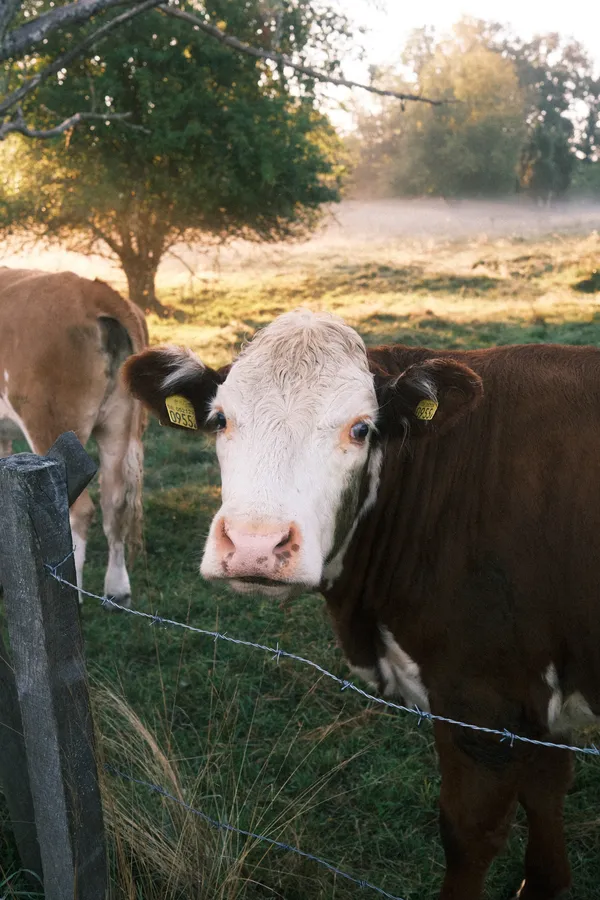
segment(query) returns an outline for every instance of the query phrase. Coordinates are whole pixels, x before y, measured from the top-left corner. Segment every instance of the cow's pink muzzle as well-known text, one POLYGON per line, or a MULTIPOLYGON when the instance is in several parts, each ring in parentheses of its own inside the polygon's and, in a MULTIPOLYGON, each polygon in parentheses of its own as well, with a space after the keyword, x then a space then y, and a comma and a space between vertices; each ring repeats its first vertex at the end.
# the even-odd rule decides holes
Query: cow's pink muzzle
POLYGON ((214 535, 216 556, 224 578, 241 579, 263 579, 286 582, 293 581, 301 546, 301 537, 299 527, 294 522, 283 525, 277 522, 257 522, 222 518, 216 524, 214 535))

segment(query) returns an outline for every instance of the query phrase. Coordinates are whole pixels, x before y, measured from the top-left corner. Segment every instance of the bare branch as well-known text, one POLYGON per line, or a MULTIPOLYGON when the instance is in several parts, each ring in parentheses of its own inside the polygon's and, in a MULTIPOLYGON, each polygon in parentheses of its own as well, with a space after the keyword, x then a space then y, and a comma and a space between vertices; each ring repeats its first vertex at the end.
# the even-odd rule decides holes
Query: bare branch
POLYGON ((167 15, 184 20, 228 47, 256 58, 280 63, 293 69, 297 72, 324 83, 351 88, 358 88, 382 96, 393 97, 400 100, 424 102, 433 106, 443 105, 445 101, 435 100, 419 95, 388 90, 333 76, 295 62, 288 55, 273 51, 259 49, 241 41, 236 37, 228 35, 217 27, 196 16, 178 8, 162 3, 157 7, 167 15))
MULTIPOLYGON (((10 133, 19 133, 27 137, 47 139, 62 134, 84 121, 125 121, 131 113, 110 113, 104 114, 88 112, 79 112, 69 117, 53 128, 45 130, 32 129, 27 126, 20 108, 14 118, 0 125, 0 140, 4 140, 10 133)), ((147 129, 136 125, 128 125, 131 128, 149 133, 147 129)))
POLYGON ((5 37, 2 41, 0 48, 0 62, 12 57, 18 58, 27 53, 37 44, 58 28, 89 21, 92 16, 118 5, 132 5, 136 0, 75 0, 75 2, 62 6, 56 7, 50 11, 39 16, 23 25, 5 37))
POLYGON ((177 253, 173 250, 172 245, 165 250, 165 255, 169 255, 176 260, 188 271, 191 280, 196 279, 197 277, 197 270, 186 261, 184 257, 177 253))
POLYGON ((91 246, 97 241, 102 241, 108 246, 113 256, 106 254, 104 258, 110 258, 114 259, 115 255, 118 259, 123 250, 122 246, 93 222, 88 223, 93 235, 91 246))
POLYGON ((0 101, 0 114, 6 111, 21 101, 28 94, 37 88, 48 78, 69 65, 85 51, 100 41, 110 32, 132 18, 149 9, 158 5, 159 0, 144 0, 133 8, 112 19, 64 54, 58 57, 47 67, 28 79, 17 89, 0 101))

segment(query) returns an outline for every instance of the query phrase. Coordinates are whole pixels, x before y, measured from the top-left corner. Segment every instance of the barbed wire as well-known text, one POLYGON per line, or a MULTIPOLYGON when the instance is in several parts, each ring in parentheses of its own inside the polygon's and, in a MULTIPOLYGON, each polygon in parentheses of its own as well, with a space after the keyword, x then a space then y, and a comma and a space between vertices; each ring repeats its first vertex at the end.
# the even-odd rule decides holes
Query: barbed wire
POLYGON ((261 842, 266 843, 278 850, 289 852, 308 860, 315 862, 336 875, 353 883, 364 889, 368 889, 390 900, 403 900, 403 898, 393 895, 365 880, 357 878, 325 860, 291 845, 260 834, 245 830, 213 818, 199 809, 193 807, 169 792, 161 786, 129 775, 109 764, 105 764, 104 768, 108 773, 127 781, 144 787, 177 804, 185 810, 198 817, 216 829, 233 833, 261 842))
POLYGON ((348 680, 341 678, 310 659, 292 653, 280 648, 278 642, 275 647, 229 636, 225 633, 204 629, 164 617, 121 606, 113 598, 96 594, 79 588, 58 573, 58 569, 74 554, 72 550, 64 559, 53 565, 45 563, 45 567, 52 577, 60 583, 77 591, 82 595, 98 600, 104 608, 111 608, 147 620, 153 625, 160 625, 179 628, 208 637, 236 645, 256 649, 271 654, 273 659, 279 662, 281 658, 290 659, 312 668, 324 676, 339 684, 342 691, 349 690, 358 694, 368 701, 393 710, 410 714, 418 718, 417 724, 421 725, 422 721, 435 721, 498 737, 502 743, 509 743, 511 747, 517 742, 569 751, 583 755, 600 756, 600 749, 594 744, 582 747, 563 743, 556 743, 528 737, 514 733, 507 729, 497 729, 474 724, 432 713, 415 705, 411 707, 391 701, 369 693, 348 680))

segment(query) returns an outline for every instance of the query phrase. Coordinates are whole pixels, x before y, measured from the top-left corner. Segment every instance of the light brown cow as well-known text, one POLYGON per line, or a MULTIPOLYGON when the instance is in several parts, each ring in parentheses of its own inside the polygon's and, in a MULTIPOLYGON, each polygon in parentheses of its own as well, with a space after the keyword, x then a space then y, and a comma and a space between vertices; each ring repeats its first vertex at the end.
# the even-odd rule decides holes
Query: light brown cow
MULTIPOLYGON (((121 365, 130 354, 141 351, 148 343, 147 327, 142 312, 100 280, 92 281, 68 272, 50 273, 1 267, 0 278, 0 452, 9 455, 16 425, 34 452, 44 455, 62 432, 73 430, 84 445, 93 434, 97 442, 100 460, 100 498, 109 552, 104 591, 122 605, 130 603, 130 583, 125 561, 125 544, 139 544, 141 525, 141 489, 143 465, 142 436, 146 419, 141 405, 127 394, 118 375, 121 365)), ((88 528, 93 515, 93 504, 86 490, 70 509, 78 584, 81 588, 88 528)))

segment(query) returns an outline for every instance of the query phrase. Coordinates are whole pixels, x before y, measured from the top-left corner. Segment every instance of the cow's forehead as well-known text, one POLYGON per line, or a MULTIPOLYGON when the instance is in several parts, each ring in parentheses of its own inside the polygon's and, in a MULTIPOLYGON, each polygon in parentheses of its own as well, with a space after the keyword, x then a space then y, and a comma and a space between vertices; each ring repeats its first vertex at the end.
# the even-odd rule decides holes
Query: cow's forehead
POLYGON ((234 364, 226 383, 229 390, 261 389, 269 388, 285 394, 288 390, 319 389, 319 394, 328 386, 334 389, 362 387, 372 391, 372 377, 369 370, 365 345, 356 331, 335 316, 302 310, 283 315, 259 332, 242 352, 234 364))

